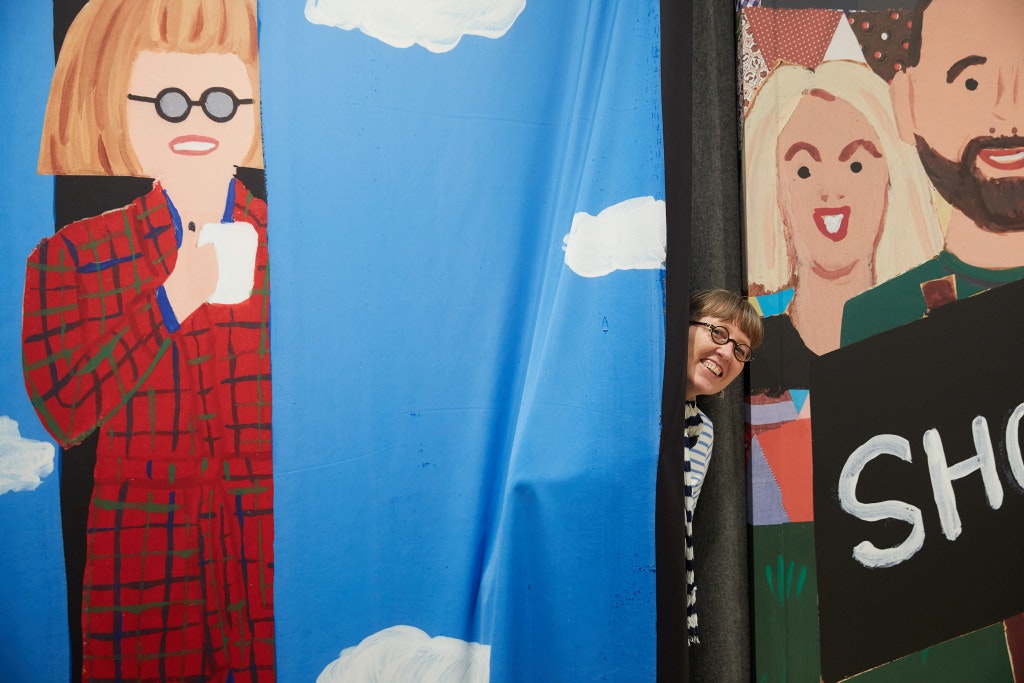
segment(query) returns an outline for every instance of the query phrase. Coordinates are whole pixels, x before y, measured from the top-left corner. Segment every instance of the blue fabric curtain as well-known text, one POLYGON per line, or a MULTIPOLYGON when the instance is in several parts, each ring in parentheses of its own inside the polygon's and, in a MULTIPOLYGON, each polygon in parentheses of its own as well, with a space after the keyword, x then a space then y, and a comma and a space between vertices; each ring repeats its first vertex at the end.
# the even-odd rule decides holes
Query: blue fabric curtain
POLYGON ((655 671, 654 499, 664 354, 664 271, 656 264, 617 263, 605 274, 584 276, 567 266, 563 240, 577 219, 633 200, 663 213, 658 2, 532 0, 498 37, 464 36, 452 50, 434 52, 417 45, 401 49, 361 32, 312 23, 289 2, 261 6, 262 95, 271 239, 276 515, 276 605, 280 680, 311 680, 344 649, 396 624, 490 646, 491 680, 653 680, 655 671))
MULTIPOLYGON (((488 647, 492 680, 653 680, 655 672, 654 502, 664 357, 664 273, 655 254, 636 259, 628 242, 598 270, 567 266, 563 239, 606 209, 642 235, 664 210, 657 2, 530 0, 501 33, 463 36, 457 45, 400 48, 361 32, 312 23, 297 3, 261 3, 262 92, 271 240, 276 512, 276 594, 279 681, 312 681, 346 648, 399 624, 488 647)), ((0 140, 0 214, 7 240, 0 254, 4 399, 0 414, 19 423, 19 448, 50 441, 22 390, 19 331, 25 257, 54 227, 53 179, 35 175, 39 135, 53 64, 53 7, 48 3, 0 3, 0 80, 19 95, 0 99, 5 125, 0 140)), ((69 660, 57 475, 41 472, 36 488, 0 492, 0 680, 67 681, 69 660)))
MULTIPOLYGON (((21 371, 21 315, 26 257, 40 240, 54 231, 53 179, 35 174, 42 119, 54 63, 51 3, 0 3, 0 80, 9 94, 0 99, 0 110, 4 123, 0 138, 0 219, 5 240, 0 253, 0 379, 3 386, 0 415, 18 423, 12 431, 9 423, 0 425, 0 648, 0 681, 68 681, 68 645, 58 477, 54 470, 40 470, 22 456, 51 441, 28 400, 21 371), (23 485, 11 487, 15 479, 23 479, 23 485)), ((49 444, 50 464, 56 469, 55 449, 49 444)))

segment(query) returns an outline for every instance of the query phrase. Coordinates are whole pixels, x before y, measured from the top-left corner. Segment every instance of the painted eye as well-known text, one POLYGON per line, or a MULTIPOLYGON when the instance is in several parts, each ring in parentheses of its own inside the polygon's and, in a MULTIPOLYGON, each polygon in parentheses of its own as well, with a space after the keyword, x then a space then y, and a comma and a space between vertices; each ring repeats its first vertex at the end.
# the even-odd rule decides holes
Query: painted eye
POLYGON ((968 78, 964 84, 967 90, 974 91, 978 88, 979 84, 976 80, 972 78, 968 78))
POLYGON ((850 164, 850 170, 854 173, 859 173, 863 168, 861 163, 857 161, 850 164))
POLYGON ((798 168, 797 173, 798 176, 803 179, 809 178, 811 174, 810 169, 806 166, 802 166, 798 168))

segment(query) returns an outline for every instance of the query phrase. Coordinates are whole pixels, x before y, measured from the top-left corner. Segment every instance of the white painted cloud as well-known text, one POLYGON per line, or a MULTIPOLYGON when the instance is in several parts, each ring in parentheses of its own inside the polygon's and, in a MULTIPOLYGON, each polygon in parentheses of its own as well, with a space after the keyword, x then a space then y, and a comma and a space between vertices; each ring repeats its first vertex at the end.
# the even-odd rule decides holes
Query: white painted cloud
POLYGON ((563 239, 566 265, 574 272, 585 277, 600 277, 617 270, 644 269, 663 269, 666 253, 666 225, 665 202, 648 196, 632 198, 606 208, 596 216, 582 212, 575 214, 570 231, 563 239))
POLYGON ((338 659, 330 663, 319 675, 316 683, 487 683, 489 679, 490 646, 442 636, 431 637, 421 630, 411 626, 397 625, 370 635, 357 645, 343 649, 338 659))
POLYGON ((0 494, 21 491, 31 491, 38 487, 42 479, 52 473, 55 449, 51 443, 32 440, 21 437, 17 422, 6 416, 0 416, 0 494))
POLYGON ((358 29, 364 33, 394 47, 403 48, 418 44, 435 53, 447 52, 454 48, 465 34, 497 39, 507 32, 525 7, 526 0, 306 0, 305 16, 311 23, 337 27, 345 30, 358 29))

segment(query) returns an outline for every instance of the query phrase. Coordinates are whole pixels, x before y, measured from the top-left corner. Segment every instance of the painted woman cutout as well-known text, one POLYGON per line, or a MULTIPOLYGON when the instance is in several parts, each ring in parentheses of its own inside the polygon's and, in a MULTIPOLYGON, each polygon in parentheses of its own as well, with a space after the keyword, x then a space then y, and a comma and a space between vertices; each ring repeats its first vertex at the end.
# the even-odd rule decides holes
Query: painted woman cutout
POLYGON ((139 176, 155 180, 152 189, 121 209, 72 223, 41 243, 27 261, 22 347, 27 390, 44 425, 65 449, 98 432, 94 488, 89 505, 81 614, 84 680, 202 680, 265 681, 274 679, 272 470, 266 206, 234 176, 238 166, 262 167, 255 0, 90 0, 76 18, 61 49, 47 108, 39 166, 41 173, 139 176))
MULTIPOLYGON (((775 69, 757 93, 745 122, 745 188, 747 205, 748 277, 753 289, 769 294, 791 286, 793 293, 785 322, 798 334, 766 335, 766 339, 794 339, 806 349, 805 358, 838 349, 843 305, 849 298, 934 256, 941 244, 941 236, 930 198, 927 179, 913 149, 899 140, 885 83, 864 64, 833 60, 813 70, 786 64, 775 69)), ((793 387, 808 388, 804 377, 797 384, 773 382, 764 389, 775 392, 793 387)))

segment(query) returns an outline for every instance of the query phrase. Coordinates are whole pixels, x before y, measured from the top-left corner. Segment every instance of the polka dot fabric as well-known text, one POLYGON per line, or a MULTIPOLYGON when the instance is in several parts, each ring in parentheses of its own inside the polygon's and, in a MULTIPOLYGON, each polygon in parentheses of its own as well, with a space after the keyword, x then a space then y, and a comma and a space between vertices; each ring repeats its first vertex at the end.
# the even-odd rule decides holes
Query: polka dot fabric
POLYGON ((890 81, 895 73, 905 68, 912 26, 911 20, 912 14, 909 10, 888 10, 879 12, 849 12, 847 19, 862 48, 867 63, 883 80, 890 81))
POLYGON ((844 16, 842 12, 831 10, 774 9, 761 7, 750 7, 745 12, 754 41, 769 67, 773 67, 780 61, 797 64, 810 68, 816 67, 822 61, 838 25, 844 16))

